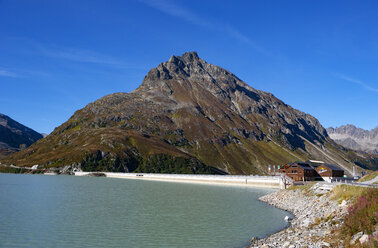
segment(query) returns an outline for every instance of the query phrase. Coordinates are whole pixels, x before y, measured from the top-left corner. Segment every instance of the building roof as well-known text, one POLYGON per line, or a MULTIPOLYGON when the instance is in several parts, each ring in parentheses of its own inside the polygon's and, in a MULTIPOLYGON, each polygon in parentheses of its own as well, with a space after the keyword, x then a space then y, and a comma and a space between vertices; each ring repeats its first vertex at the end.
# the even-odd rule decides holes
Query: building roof
POLYGON ((290 166, 295 165, 296 165, 302 168, 302 169, 309 170, 314 170, 310 165, 304 162, 294 162, 290 164, 290 166))
POLYGON ((325 164, 323 165, 334 171, 344 171, 344 170, 335 165, 331 164, 325 164))
POLYGON ((305 162, 317 163, 320 164, 324 164, 324 162, 322 161, 313 160, 309 160, 305 162))
MULTIPOLYGON (((296 166, 300 167, 305 170, 315 170, 315 169, 312 163, 314 163, 318 164, 318 162, 322 162, 323 161, 317 161, 309 160, 305 162, 298 161, 294 162, 284 165, 285 167, 285 169, 291 166, 296 166)), ((324 162, 321 164, 320 164, 317 166, 316 167, 324 166, 329 168, 330 169, 334 171, 344 171, 344 170, 335 165, 331 164, 325 164, 324 162)), ((283 166, 282 169, 284 168, 283 166)))
POLYGON ((292 164, 285 164, 281 166, 280 169, 284 169, 290 166, 292 164))
POLYGON ((315 168, 319 166, 324 164, 324 162, 322 161, 311 160, 307 160, 306 163, 310 164, 310 166, 315 167, 315 168))

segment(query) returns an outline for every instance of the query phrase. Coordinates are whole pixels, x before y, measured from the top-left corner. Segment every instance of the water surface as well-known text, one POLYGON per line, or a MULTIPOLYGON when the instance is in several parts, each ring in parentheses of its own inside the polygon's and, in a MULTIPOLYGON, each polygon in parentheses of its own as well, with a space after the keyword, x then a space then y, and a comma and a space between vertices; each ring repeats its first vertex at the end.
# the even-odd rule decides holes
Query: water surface
POLYGON ((270 189, 165 182, 124 179, 58 176, 0 174, 0 247, 244 247, 252 236, 262 237, 285 227, 284 216, 289 214, 257 200, 261 196, 274 191, 270 189))

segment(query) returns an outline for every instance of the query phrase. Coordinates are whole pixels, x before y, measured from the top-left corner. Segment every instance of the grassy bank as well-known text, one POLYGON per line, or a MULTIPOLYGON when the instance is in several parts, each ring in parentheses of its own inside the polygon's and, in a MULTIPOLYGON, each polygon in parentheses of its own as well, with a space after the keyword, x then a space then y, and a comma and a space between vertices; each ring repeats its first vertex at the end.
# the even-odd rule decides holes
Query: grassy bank
POLYGON ((378 176, 378 171, 373 171, 375 172, 370 173, 367 175, 366 175, 358 180, 358 182, 363 182, 371 180, 378 176))
POLYGON ((346 246, 344 247, 378 247, 378 243, 377 239, 372 236, 373 232, 378 228, 378 189, 372 188, 366 188, 342 185, 337 187, 335 194, 336 198, 349 200, 353 203, 348 207, 348 215, 345 217, 343 226, 339 229, 340 236, 344 238, 346 246), (370 241, 361 245, 358 241, 354 244, 349 244, 353 236, 360 232, 369 235, 370 241))
MULTIPOLYGON (((347 185, 338 185, 332 189, 332 190, 329 194, 330 199, 341 204, 345 201, 348 203, 347 213, 341 222, 340 226, 330 232, 330 236, 326 237, 325 241, 332 245, 330 247, 361 248, 378 248, 377 232, 374 237, 373 233, 378 230, 378 189, 374 188, 362 187, 347 185), (362 244, 359 240, 364 234, 369 236, 368 241, 362 244)), ((310 190, 314 184, 306 184, 308 185, 291 187, 287 190, 302 190, 305 195, 310 196, 315 196, 313 191, 310 190)), ((332 219, 332 215, 327 218, 316 218, 316 225, 327 222, 332 219)), ((340 223, 338 220, 332 220, 335 224, 340 223)), ((367 180, 372 180, 368 178, 367 180)), ((315 195, 319 197, 320 195, 315 195)))
POLYGON ((331 199, 339 202, 339 203, 345 200, 349 202, 348 213, 345 217, 342 225, 335 233, 335 238, 343 239, 346 248, 366 247, 378 247, 377 237, 373 238, 373 233, 378 227, 378 189, 344 185, 339 185, 332 190, 331 199), (361 232, 368 235, 370 240, 366 243, 362 244, 357 240, 351 243, 353 236, 361 232))

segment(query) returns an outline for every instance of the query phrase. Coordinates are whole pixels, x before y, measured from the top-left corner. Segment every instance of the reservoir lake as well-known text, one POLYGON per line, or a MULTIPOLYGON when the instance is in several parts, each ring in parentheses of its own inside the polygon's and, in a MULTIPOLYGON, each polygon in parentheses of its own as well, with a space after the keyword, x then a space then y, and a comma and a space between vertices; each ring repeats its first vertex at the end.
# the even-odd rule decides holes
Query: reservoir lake
POLYGON ((0 247, 197 247, 246 247, 251 236, 264 237, 287 226, 284 217, 291 214, 258 201, 259 197, 275 191, 271 189, 246 187, 168 182, 91 177, 57 176, 17 174, 0 174, 0 247))

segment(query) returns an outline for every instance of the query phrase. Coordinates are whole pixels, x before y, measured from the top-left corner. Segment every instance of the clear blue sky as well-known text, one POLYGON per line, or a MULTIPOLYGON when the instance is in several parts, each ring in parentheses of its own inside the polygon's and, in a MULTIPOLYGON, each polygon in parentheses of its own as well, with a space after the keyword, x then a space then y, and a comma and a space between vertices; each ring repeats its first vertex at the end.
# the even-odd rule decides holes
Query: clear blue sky
POLYGON ((270 92, 290 105, 318 118, 324 127, 351 124, 367 129, 372 129, 378 125, 378 1, 321 1, 257 0, 245 1, 193 0, 189 1, 155 0, 106 1, 94 0, 0 0, 0 112, 40 132, 48 133, 65 121, 77 110, 102 96, 116 92, 129 92, 138 87, 146 73, 161 62, 168 60, 172 54, 180 55, 186 51, 197 51, 202 59, 228 69, 254 88, 270 92))

